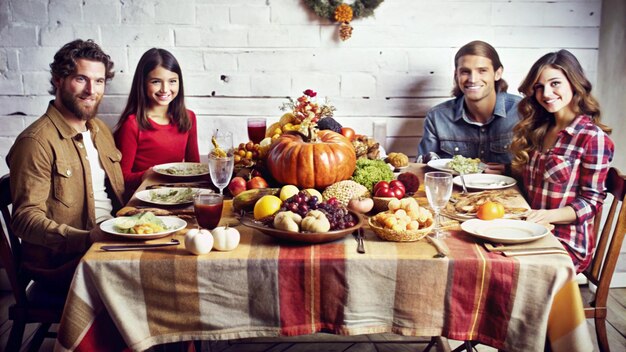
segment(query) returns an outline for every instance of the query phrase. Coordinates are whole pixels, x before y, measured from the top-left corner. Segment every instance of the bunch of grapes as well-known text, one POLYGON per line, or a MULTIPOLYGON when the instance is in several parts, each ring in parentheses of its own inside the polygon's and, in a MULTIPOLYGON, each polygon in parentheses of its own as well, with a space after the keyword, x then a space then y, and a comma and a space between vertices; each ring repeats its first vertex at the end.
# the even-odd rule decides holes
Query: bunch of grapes
POLYGON ((317 209, 324 213, 329 221, 331 226, 330 230, 339 230, 351 227, 356 225, 356 220, 349 212, 337 199, 333 197, 326 201, 319 204, 317 209))
POLYGON ((302 217, 305 217, 310 210, 314 210, 318 209, 319 203, 318 197, 310 195, 307 191, 299 191, 298 193, 287 199, 283 203, 279 211, 290 211, 298 214, 302 217))
POLYGON ((325 214, 331 226, 330 231, 339 230, 355 226, 356 224, 356 220, 349 212, 336 198, 332 198, 325 202, 320 202, 317 196, 313 196, 305 191, 301 191, 284 201, 279 211, 290 211, 298 214, 304 218, 310 210, 319 210, 325 214))
POLYGON ((257 161, 261 159, 262 155, 260 145, 250 141, 246 143, 240 143, 237 149, 234 154, 234 164, 244 167, 251 167, 255 165, 257 161))

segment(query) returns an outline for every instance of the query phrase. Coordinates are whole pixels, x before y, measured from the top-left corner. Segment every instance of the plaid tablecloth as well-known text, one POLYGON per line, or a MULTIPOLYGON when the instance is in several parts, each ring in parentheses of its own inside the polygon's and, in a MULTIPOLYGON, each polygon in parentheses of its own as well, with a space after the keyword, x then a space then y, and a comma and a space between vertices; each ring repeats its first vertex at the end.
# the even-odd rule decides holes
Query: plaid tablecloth
MULTIPOLYGON (((542 351, 548 334, 554 350, 587 351, 592 349, 570 258, 565 255, 546 255, 508 258, 485 250, 475 239, 461 231, 452 231, 446 242, 451 252, 448 258, 432 258, 436 251, 428 242, 398 243, 379 240, 373 232, 366 231, 366 254, 357 254, 355 239, 350 235, 339 241, 316 245, 291 244, 278 241, 259 232, 240 225, 241 243, 233 252, 212 252, 202 256, 190 255, 183 246, 132 252, 106 252, 99 249, 104 243, 95 244, 83 258, 76 272, 59 330, 56 350, 120 350, 126 347, 139 351, 161 343, 199 339, 229 339, 269 336, 288 336, 324 332, 347 335, 391 332, 404 335, 425 336, 443 336, 458 340, 472 340, 510 351, 542 351)), ((559 245, 555 238, 545 238, 553 245, 559 245)), ((182 241, 182 232, 174 235, 182 241)))

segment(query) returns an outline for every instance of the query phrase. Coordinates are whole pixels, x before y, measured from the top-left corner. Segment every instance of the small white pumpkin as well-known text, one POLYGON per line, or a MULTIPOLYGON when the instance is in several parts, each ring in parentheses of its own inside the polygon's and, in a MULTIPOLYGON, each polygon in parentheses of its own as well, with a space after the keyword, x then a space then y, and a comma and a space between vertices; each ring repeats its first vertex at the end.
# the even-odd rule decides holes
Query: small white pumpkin
POLYGON ((185 247, 188 251, 196 255, 200 255, 209 253, 212 249, 214 244, 214 240, 213 236, 209 230, 195 228, 197 229, 191 229, 187 231, 184 237, 184 241, 185 247))
POLYGON ((214 239, 214 249, 221 251, 230 251, 235 249, 238 245, 240 241, 240 234, 238 230, 234 228, 227 226, 223 226, 219 227, 216 227, 212 232, 214 239))

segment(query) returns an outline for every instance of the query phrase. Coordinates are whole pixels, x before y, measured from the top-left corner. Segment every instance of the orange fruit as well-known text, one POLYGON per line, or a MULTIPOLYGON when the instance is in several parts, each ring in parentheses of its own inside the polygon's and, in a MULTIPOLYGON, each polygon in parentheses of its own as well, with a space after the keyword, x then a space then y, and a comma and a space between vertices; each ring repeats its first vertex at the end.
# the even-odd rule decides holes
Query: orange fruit
POLYGON ((477 218, 484 220, 491 220, 501 218, 503 217, 505 212, 503 205, 497 202, 488 201, 480 206, 477 210, 477 218))
POLYGON ((282 204, 281 198, 271 195, 265 195, 258 200, 255 204, 253 212, 255 220, 259 220, 267 217, 272 215, 277 212, 280 208, 282 204))

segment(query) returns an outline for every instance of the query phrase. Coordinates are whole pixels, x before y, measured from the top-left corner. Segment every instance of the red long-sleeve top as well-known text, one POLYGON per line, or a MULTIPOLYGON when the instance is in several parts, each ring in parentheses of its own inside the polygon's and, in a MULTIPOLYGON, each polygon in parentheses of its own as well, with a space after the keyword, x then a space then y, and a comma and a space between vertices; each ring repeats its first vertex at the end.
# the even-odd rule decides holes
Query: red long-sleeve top
POLYGON ((127 189, 135 189, 141 182, 144 172, 153 166, 166 163, 187 161, 188 162, 200 162, 198 146, 196 117, 193 111, 187 110, 192 126, 188 132, 180 132, 175 124, 162 125, 149 121, 154 129, 140 131, 135 114, 130 115, 123 123, 115 133, 115 139, 117 147, 122 152, 121 166, 127 189))

